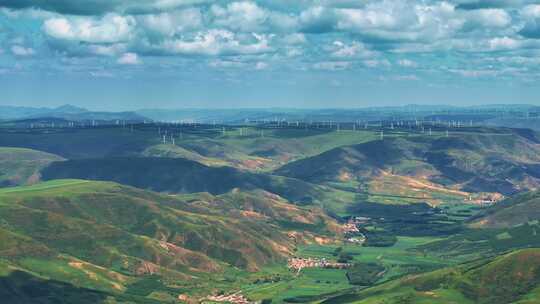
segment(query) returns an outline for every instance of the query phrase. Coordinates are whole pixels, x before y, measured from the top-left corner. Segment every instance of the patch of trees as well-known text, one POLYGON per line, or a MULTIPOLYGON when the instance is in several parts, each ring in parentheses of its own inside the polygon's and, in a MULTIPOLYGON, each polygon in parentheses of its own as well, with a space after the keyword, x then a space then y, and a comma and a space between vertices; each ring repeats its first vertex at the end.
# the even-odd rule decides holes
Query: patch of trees
POLYGON ((348 280, 350 284, 355 285, 366 286, 370 286, 374 284, 381 278, 385 271, 385 267, 380 264, 374 263, 356 263, 353 267, 348 270, 346 275, 348 280))

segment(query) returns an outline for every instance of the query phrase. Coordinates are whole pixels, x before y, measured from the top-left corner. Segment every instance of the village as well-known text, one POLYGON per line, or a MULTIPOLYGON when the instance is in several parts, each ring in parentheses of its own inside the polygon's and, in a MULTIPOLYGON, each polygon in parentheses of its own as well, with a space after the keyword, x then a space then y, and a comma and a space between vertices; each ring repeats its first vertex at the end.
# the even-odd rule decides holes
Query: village
POLYGON ((303 258, 293 257, 288 260, 288 266, 287 264, 288 269, 297 271, 298 272, 305 268, 320 268, 341 269, 349 268, 353 265, 349 263, 330 262, 324 258, 318 259, 320 258, 303 258))
POLYGON ((246 297, 241 294, 241 292, 237 292, 232 294, 226 295, 222 295, 208 296, 206 299, 207 301, 224 303, 243 304, 247 304, 251 303, 246 297))
POLYGON ((367 223, 371 218, 356 216, 358 217, 353 217, 349 219, 347 223, 342 226, 346 242, 361 245, 366 241, 365 235, 360 232, 359 226, 367 223))

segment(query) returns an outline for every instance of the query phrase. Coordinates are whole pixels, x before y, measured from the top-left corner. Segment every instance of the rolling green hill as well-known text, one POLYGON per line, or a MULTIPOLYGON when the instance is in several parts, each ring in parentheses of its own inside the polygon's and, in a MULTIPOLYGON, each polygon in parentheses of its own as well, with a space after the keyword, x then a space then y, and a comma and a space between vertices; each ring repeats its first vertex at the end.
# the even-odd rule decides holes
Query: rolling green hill
MULTIPOLYGON (((158 285, 147 292, 182 292, 182 289, 174 288, 174 281, 191 281, 197 288, 191 292, 210 293, 213 283, 235 272, 257 271, 266 265, 284 262, 298 244, 314 242, 316 237, 334 241, 340 232, 337 223, 317 208, 307 209, 293 205, 281 197, 265 192, 241 192, 237 190, 218 196, 203 193, 180 196, 163 195, 113 183, 78 180, 56 180, 31 186, 0 189, 0 260, 12 269, 24 271, 40 277, 69 283, 75 286, 112 293, 130 293, 130 286, 150 276, 161 278, 158 285)), ((184 289, 191 284, 182 283, 184 289)))
POLYGON ((134 129, 132 133, 128 127, 124 128, 120 127, 102 127, 78 129, 79 128, 61 128, 0 130, 0 142, 2 146, 9 147, 19 147, 37 150, 55 154, 67 159, 71 159, 114 156, 137 155, 141 153, 148 147, 152 145, 158 144, 160 140, 157 133, 141 131, 134 129))
POLYGON ((523 193, 507 199, 491 207, 481 214, 471 220, 469 226, 476 228, 508 228, 530 222, 540 221, 540 191, 533 191, 531 192, 523 193))
POLYGON ((341 147, 325 152, 313 157, 290 163, 276 170, 276 174, 296 178, 315 183, 325 183, 334 182, 360 184, 369 183, 389 175, 412 177, 423 183, 435 183, 429 187, 442 187, 469 192, 498 192, 506 195, 540 186, 540 147, 537 133, 520 130, 489 129, 484 132, 466 133, 455 133, 448 137, 438 135, 428 136, 414 136, 392 137, 351 146, 341 147))
POLYGON ((52 162, 62 160, 61 157, 48 153, 22 148, 0 148, 0 187, 5 186, 12 186, 30 184, 38 182, 41 177, 39 171, 52 162))
POLYGON ((230 191, 235 188, 246 190, 262 189, 279 195, 296 204, 303 205, 311 205, 316 204, 328 206, 332 205, 343 205, 335 192, 339 191, 311 184, 300 180, 266 174, 260 174, 243 171, 230 167, 211 167, 203 165, 197 162, 179 158, 150 158, 126 157, 124 158, 109 158, 72 160, 53 163, 42 171, 43 180, 71 178, 112 181, 144 189, 162 192, 177 193, 208 192, 214 194, 222 194, 230 191))
POLYGON ((506 254, 490 260, 477 261, 458 266, 418 275, 409 276, 358 292, 346 294, 323 302, 324 303, 355 303, 362 304, 383 303, 387 304, 422 303, 458 303, 462 304, 471 303, 488 304, 529 303, 536 303, 540 294, 540 249, 527 249, 506 254))
POLYGON ((237 168, 256 171, 273 169, 293 160, 309 157, 339 146, 362 143, 376 138, 375 133, 370 131, 345 131, 339 132, 329 129, 270 129, 251 127, 227 127, 224 134, 221 126, 198 126, 166 124, 139 124, 132 126, 113 125, 79 128, 50 128, 18 129, 0 128, 0 142, 1 146, 28 148, 55 154, 70 159, 130 156, 161 157, 179 157, 197 161, 207 165, 230 166, 237 168), (164 145, 162 141, 165 134, 167 141, 164 145), (171 137, 176 138, 173 146, 171 137))
POLYGON ((538 211, 539 197, 539 191, 533 191, 515 195, 485 209, 473 216, 464 223, 465 229, 460 233, 438 241, 420 246, 418 249, 425 252, 430 252, 443 256, 464 256, 479 257, 496 255, 511 250, 532 247, 540 247, 540 224, 540 215, 538 211))

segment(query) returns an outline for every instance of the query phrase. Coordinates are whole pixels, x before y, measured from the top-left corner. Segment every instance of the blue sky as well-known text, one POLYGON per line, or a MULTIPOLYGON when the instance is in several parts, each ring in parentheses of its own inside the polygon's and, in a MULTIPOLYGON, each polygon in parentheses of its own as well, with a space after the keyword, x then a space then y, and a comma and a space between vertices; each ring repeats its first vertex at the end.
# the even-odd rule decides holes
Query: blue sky
POLYGON ((264 1, 148 0, 0 0, 0 104, 53 106, 67 103, 103 110, 117 110, 156 107, 354 107, 411 104, 448 104, 523 103, 540 104, 540 4, 525 0, 354 0, 268 0, 264 1))

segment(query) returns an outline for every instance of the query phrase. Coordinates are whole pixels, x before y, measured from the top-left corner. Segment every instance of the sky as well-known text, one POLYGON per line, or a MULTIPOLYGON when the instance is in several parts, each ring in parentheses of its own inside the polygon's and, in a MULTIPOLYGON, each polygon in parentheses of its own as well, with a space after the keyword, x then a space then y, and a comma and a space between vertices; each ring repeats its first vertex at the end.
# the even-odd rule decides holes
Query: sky
POLYGON ((538 1, 518 0, 270 0, 249 1, 163 0, 0 0, 0 105, 55 106, 67 103, 99 110, 119 110, 145 108, 204 108, 289 107, 304 108, 355 107, 418 104, 472 105, 502 103, 526 103, 540 105, 540 5, 538 1))

